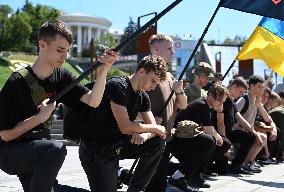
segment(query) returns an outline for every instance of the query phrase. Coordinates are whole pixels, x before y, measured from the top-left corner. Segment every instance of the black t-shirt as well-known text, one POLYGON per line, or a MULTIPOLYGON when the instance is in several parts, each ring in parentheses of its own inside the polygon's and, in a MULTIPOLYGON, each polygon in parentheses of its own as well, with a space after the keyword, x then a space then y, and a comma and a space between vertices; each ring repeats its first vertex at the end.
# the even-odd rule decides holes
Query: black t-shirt
MULTIPOLYGON (((225 130, 228 135, 232 130, 232 126, 233 128, 234 123, 236 123, 235 114, 238 112, 235 105, 235 102, 233 101, 228 97, 224 103, 223 104, 223 109, 222 113, 224 113, 224 120, 225 130)), ((214 111, 212 113, 212 122, 215 129, 218 130, 217 123, 217 113, 218 112, 214 111)))
MULTIPOLYGON (((30 89, 28 85, 25 80, 19 73, 15 72, 9 78, 6 82, 0 93, 0 130, 8 130, 14 128, 19 122, 24 120, 38 113, 38 110, 33 101, 31 96, 30 89)), ((61 68, 54 69, 53 73, 47 78, 43 80, 41 80, 35 75, 30 67, 27 68, 33 76, 37 79, 39 84, 43 87, 46 92, 46 97, 50 98, 58 93, 62 89, 70 83, 75 80, 75 76, 65 69, 61 68)), ((63 103, 69 106, 73 104, 79 100, 82 95, 86 93, 89 90, 83 86, 78 84, 58 100, 57 103, 63 103)), ((32 130, 39 130, 43 129, 43 124, 41 124, 37 126, 32 130)))
POLYGON ((147 93, 139 91, 135 92, 132 88, 131 82, 128 77, 113 77, 108 80, 106 84, 104 95, 101 103, 98 107, 90 111, 90 112, 83 130, 83 134, 82 138, 86 141, 97 142, 108 142, 115 139, 122 137, 122 133, 121 133, 115 118, 112 112, 110 103, 111 101, 119 105, 126 107, 130 120, 130 121, 134 121, 136 119, 138 112, 146 112, 151 110, 150 100, 147 93))
POLYGON ((174 127, 176 127, 178 123, 179 122, 185 120, 189 120, 193 121, 201 126, 212 126, 211 120, 211 116, 210 109, 204 98, 203 97, 198 99, 197 99, 190 103, 185 110, 181 110, 176 117, 174 124, 174 127))

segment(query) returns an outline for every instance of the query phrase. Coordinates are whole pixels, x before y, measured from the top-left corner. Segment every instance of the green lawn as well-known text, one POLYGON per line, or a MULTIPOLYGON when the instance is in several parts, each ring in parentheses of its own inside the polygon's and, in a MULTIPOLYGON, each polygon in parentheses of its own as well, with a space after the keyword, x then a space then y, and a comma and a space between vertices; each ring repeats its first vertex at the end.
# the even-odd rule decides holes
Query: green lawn
POLYGON ((5 83, 8 78, 12 72, 9 68, 8 66, 8 62, 0 57, 0 75, 1 73, 0 78, 0 90, 1 90, 5 83))

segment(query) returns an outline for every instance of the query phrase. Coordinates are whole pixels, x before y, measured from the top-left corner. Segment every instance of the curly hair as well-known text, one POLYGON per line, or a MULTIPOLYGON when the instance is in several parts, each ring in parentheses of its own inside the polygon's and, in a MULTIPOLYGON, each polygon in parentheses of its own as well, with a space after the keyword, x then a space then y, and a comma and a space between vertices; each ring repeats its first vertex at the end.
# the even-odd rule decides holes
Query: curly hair
POLYGON ((151 56, 145 56, 139 63, 137 67, 136 71, 138 71, 142 68, 148 73, 153 71, 155 75, 156 75, 161 79, 159 80, 164 81, 166 78, 166 74, 167 70, 166 67, 166 63, 162 57, 153 55, 149 55, 151 56))

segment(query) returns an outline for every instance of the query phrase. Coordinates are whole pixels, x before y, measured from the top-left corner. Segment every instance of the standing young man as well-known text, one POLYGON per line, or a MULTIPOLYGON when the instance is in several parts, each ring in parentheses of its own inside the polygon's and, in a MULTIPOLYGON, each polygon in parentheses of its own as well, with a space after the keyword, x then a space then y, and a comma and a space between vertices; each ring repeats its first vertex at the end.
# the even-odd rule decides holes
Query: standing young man
MULTIPOLYGON (((38 106, 34 103, 32 94, 30 88, 24 78, 17 72, 13 73, 8 79, 0 93, 0 114, 1 118, 0 125, 0 168, 5 172, 9 174, 18 176, 25 192, 50 192, 53 184, 65 158, 67 152, 65 147, 61 142, 50 140, 50 136, 49 129, 44 124, 50 117, 55 108, 56 103, 48 104, 48 98, 55 95, 75 79, 71 73, 59 67, 64 63, 68 52, 73 42, 73 37, 66 24, 61 21, 56 20, 44 23, 41 27, 39 33, 39 55, 37 60, 31 67, 27 67, 28 72, 36 79, 38 83, 44 90, 47 98, 38 106)), ((99 60, 104 64, 98 68, 99 74, 96 84, 91 91, 81 85, 77 85, 66 94, 60 98, 59 102, 70 105, 79 100, 93 107, 97 107, 100 104, 103 93, 106 80, 106 75, 111 66, 117 59, 117 54, 111 51, 107 51, 99 60)))
POLYGON ((141 157, 135 171, 134 175, 131 180, 127 192, 134 192, 144 191, 155 171, 164 149, 164 140, 166 135, 164 126, 157 125, 151 110, 151 106, 149 98, 146 92, 155 89, 156 85, 160 83, 166 79, 166 63, 161 57, 155 56, 147 56, 142 59, 138 65, 135 73, 128 77, 114 77, 108 80, 106 84, 106 89, 100 106, 89 114, 80 145, 79 152, 81 163, 87 175, 91 191, 100 192, 116 192, 118 180, 118 159, 134 158, 141 157), (144 124, 135 122, 138 112, 141 113, 144 124))
MULTIPOLYGON (((149 96, 151 103, 151 108, 152 112, 155 117, 156 123, 166 127, 167 133, 166 142, 171 141, 171 131, 176 114, 177 109, 185 109, 187 105, 187 98, 184 93, 183 86, 183 81, 177 81, 170 72, 167 72, 167 76, 165 81, 158 85, 156 87, 154 90, 147 92, 149 96), (172 90, 175 92, 169 103, 164 110, 162 114, 160 114, 162 109, 172 90)), ((152 36, 149 41, 149 45, 152 55, 157 55, 162 57, 168 65, 172 62, 174 52, 173 47, 173 41, 171 37, 166 35, 161 34, 157 34, 152 36)), ((169 160, 170 153, 166 147, 156 171, 156 172, 148 186, 145 192, 150 192, 154 191, 157 192, 164 192, 166 188, 167 184, 167 179, 169 160)))

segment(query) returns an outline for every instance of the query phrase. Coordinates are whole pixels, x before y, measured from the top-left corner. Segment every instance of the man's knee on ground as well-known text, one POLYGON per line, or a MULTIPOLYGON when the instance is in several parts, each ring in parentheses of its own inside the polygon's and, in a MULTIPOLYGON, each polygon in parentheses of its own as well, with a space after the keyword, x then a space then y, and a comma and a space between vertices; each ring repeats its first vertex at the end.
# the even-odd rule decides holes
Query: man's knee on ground
POLYGON ((46 154, 47 154, 47 156, 52 158, 60 160, 64 160, 66 155, 67 155, 67 151, 66 147, 62 142, 56 141, 50 141, 49 146, 50 144, 49 148, 50 147, 46 154))

